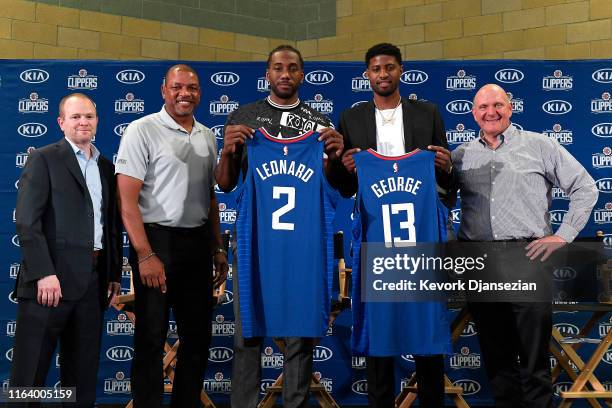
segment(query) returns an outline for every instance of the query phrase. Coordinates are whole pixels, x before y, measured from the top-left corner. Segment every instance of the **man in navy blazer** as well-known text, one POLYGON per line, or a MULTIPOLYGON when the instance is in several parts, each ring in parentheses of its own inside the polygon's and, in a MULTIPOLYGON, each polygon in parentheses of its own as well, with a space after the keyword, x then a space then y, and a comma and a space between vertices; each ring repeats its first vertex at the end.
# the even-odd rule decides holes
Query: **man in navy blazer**
POLYGON ((94 102, 86 95, 77 93, 66 96, 60 101, 58 123, 66 137, 57 142, 32 151, 20 178, 16 210, 16 224, 22 256, 22 261, 16 285, 16 296, 18 300, 17 321, 10 383, 12 387, 43 386, 58 340, 60 344, 60 374, 62 387, 76 387, 77 407, 93 407, 96 395, 96 385, 103 311, 118 293, 121 268, 121 242, 113 164, 101 155, 92 142, 96 132, 98 118, 94 102))

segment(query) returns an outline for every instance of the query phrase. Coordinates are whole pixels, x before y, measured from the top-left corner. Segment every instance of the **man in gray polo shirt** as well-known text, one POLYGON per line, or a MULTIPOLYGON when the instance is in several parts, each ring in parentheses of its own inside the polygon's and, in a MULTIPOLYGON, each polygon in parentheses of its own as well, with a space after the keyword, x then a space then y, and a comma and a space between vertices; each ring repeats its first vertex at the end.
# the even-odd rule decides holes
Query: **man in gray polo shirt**
POLYGON ((172 307, 177 324, 180 343, 170 406, 180 408, 200 407, 199 398, 208 355, 211 332, 210 320, 212 287, 220 284, 226 277, 228 266, 220 235, 218 206, 213 192, 214 182, 213 170, 216 163, 216 140, 211 130, 196 121, 193 114, 200 101, 201 93, 197 74, 190 66, 179 64, 167 70, 161 92, 165 103, 160 112, 146 116, 131 123, 123 135, 118 153, 116 169, 122 219, 130 240, 130 263, 133 268, 136 298, 135 309, 138 320, 135 332, 131 381, 135 408, 154 408, 162 406, 163 380, 162 368, 163 348, 168 327, 168 311, 172 307), (213 260, 216 272, 213 280, 212 270, 213 260))
MULTIPOLYGON (((489 84, 482 87, 475 95, 472 114, 480 127, 480 137, 457 148, 452 155, 461 196, 462 217, 458 237, 464 241, 525 241, 527 258, 544 260, 557 248, 573 241, 587 222, 598 195, 594 181, 581 164, 556 142, 541 134, 520 130, 511 124, 512 106, 506 93, 499 85, 489 84), (570 201, 569 209, 557 231, 553 234, 548 213, 552 186, 558 186, 567 193, 570 201)), ((548 348, 552 329, 551 303, 470 303, 470 310, 475 320, 482 352, 496 407, 552 407, 552 389, 548 348)))

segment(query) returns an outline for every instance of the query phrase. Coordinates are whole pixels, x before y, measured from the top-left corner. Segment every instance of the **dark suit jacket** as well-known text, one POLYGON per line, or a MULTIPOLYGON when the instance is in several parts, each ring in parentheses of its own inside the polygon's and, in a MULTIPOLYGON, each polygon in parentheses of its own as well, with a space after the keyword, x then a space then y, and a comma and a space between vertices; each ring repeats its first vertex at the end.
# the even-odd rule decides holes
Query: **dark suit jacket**
MULTIPOLYGON (((435 104, 422 101, 418 101, 402 98, 402 109, 404 129, 405 148, 407 152, 418 148, 426 150, 428 145, 435 145, 448 148, 443 121, 435 104)), ((370 148, 376 149, 376 135, 375 106, 372 100, 358 105, 341 113, 338 129, 339 133, 343 134, 345 151, 354 148, 359 148, 363 150, 370 148)), ((355 175, 347 172, 338 160, 330 173, 330 180, 345 197, 351 197, 357 190, 357 179, 355 175)), ((450 189, 452 183, 451 176, 436 169, 436 178, 438 185, 445 189, 450 189)), ((444 203, 452 198, 450 191, 444 203)))
MULTIPOLYGON (((16 210, 16 224, 22 256, 22 261, 16 285, 16 296, 24 298, 36 298, 38 279, 53 274, 58 276, 64 300, 76 300, 83 296, 90 282, 93 265, 93 241, 94 237, 93 206, 83 175, 71 146, 64 138, 57 142, 31 152, 20 178, 16 210)), ((101 156, 98 160, 103 194, 103 250, 98 260, 97 272, 99 277, 100 303, 106 302, 108 281, 119 281, 121 274, 121 225, 119 221, 113 163, 101 156)))

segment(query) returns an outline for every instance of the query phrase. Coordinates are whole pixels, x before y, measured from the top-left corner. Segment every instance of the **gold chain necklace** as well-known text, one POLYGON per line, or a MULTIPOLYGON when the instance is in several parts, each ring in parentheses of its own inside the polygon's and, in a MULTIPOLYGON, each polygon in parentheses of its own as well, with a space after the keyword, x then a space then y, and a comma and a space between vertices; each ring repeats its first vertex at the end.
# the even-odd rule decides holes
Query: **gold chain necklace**
POLYGON ((395 114, 398 108, 401 104, 401 96, 396 106, 392 110, 391 114, 387 117, 383 114, 382 110, 377 106, 375 101, 374 100, 374 104, 376 108, 379 112, 382 120, 382 124, 383 126, 389 124, 393 125, 395 120, 395 114))

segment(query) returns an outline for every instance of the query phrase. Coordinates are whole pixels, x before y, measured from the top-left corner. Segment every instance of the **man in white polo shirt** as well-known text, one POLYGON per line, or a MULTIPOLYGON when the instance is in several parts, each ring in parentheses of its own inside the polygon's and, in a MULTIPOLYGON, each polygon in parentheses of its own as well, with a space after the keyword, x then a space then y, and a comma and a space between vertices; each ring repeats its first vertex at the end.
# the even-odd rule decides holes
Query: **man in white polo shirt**
POLYGON ((210 318, 212 287, 220 284, 226 277, 228 266, 220 235, 218 206, 213 192, 214 182, 213 170, 216 163, 216 140, 211 130, 196 121, 193 114, 200 101, 201 92, 197 73, 188 65, 178 64, 167 70, 161 92, 165 102, 160 112, 146 116, 131 123, 123 135, 118 154, 116 169, 122 219, 130 240, 130 263, 133 269, 136 298, 135 308, 138 321, 136 325, 131 380, 135 408, 154 408, 162 406, 163 382, 162 366, 163 348, 168 327, 168 313, 171 306, 176 320, 180 343, 170 406, 183 408, 200 407, 199 398, 208 355, 211 332, 210 318), (213 260, 216 274, 213 280, 212 270, 213 260))

